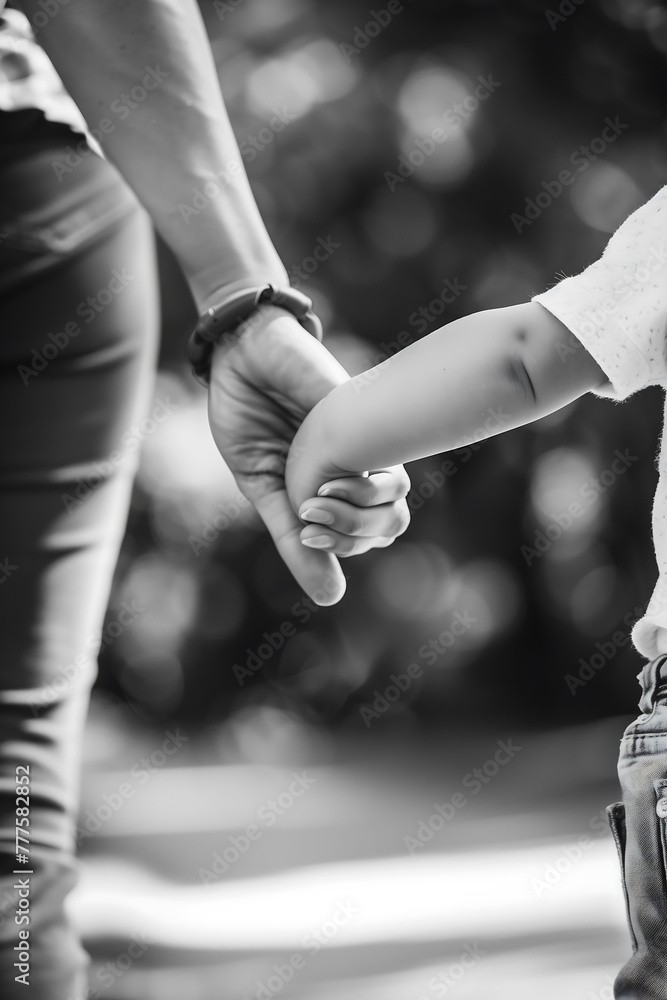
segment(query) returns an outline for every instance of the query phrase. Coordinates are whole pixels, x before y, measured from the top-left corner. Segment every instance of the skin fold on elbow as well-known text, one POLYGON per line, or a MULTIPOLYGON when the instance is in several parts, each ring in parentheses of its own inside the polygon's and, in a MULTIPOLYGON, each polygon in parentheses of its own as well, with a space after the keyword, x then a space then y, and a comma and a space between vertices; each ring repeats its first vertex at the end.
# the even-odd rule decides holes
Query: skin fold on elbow
POLYGON ((573 352, 573 357, 564 364, 562 356, 562 345, 571 334, 561 321, 537 303, 530 302, 509 307, 503 311, 503 318, 506 322, 499 360, 505 387, 517 418, 523 423, 537 419, 560 408, 591 388, 596 378, 586 368, 587 353, 583 350, 573 352))
POLYGON ((515 412, 519 413, 537 410, 539 406, 539 402, 534 382, 522 357, 518 353, 508 355, 501 361, 501 370, 503 379, 510 391, 510 398, 515 404, 515 412))

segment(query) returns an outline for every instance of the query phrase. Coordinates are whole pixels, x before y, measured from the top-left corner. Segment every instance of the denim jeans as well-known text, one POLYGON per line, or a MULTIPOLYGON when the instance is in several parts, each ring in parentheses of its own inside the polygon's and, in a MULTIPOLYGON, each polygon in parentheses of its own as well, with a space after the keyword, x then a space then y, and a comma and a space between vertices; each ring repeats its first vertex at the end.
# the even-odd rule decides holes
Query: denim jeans
POLYGON ((667 656, 661 656, 646 664, 639 676, 642 692, 639 707, 642 713, 626 730, 622 738, 618 768, 623 801, 610 806, 607 811, 619 856, 633 954, 616 978, 614 988, 616 1000, 663 1000, 667 995, 667 656))
POLYGON ((0 997, 63 1000, 79 996, 85 988, 88 959, 65 915, 64 902, 76 879, 74 830, 78 809, 82 737, 90 690, 97 671, 98 640, 128 509, 134 468, 132 456, 114 463, 108 457, 121 450, 123 433, 144 417, 152 390, 158 322, 156 273, 152 230, 146 215, 113 168, 91 151, 60 180, 52 167, 81 136, 45 124, 41 136, 32 126, 41 119, 33 112, 29 141, 3 154, 0 165, 0 425, 4 439, 0 465, 0 997))

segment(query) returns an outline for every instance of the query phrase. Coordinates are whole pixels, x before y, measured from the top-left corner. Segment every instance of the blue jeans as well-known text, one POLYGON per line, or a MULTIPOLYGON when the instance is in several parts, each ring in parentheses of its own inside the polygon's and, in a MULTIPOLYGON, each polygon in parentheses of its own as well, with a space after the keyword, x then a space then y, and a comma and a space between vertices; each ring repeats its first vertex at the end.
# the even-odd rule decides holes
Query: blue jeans
POLYGON ((642 692, 639 708, 642 713, 626 730, 622 738, 618 768, 623 801, 610 806, 607 811, 619 856, 633 954, 616 977, 613 995, 620 1000, 663 1000, 667 995, 667 656, 661 656, 646 664, 639 676, 642 692))
POLYGON ((0 425, 4 438, 0 470, 0 998, 30 997, 34 1000, 69 1000, 85 990, 88 959, 65 915, 63 903, 76 880, 74 829, 78 811, 82 735, 91 686, 96 676, 97 644, 128 509, 134 469, 132 459, 111 461, 125 432, 144 417, 152 392, 158 324, 157 287, 152 230, 147 217, 113 168, 92 152, 59 181, 52 164, 82 137, 50 125, 20 148, 0 161, 0 425))

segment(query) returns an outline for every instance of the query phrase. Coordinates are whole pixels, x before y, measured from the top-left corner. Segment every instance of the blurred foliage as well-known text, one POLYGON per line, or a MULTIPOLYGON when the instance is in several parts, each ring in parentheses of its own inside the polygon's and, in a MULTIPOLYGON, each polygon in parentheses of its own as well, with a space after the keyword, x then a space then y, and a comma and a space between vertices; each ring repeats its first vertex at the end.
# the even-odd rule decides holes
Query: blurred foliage
MULTIPOLYGON (((455 720, 575 721, 635 711, 640 656, 629 647, 608 644, 649 599, 656 573, 649 528, 663 398, 656 389, 621 405, 589 397, 538 423, 465 450, 411 465, 413 525, 393 546, 344 563, 349 592, 339 606, 326 610, 309 607, 214 452, 205 421, 205 398, 183 364, 183 343, 195 313, 175 263, 161 247, 165 322, 159 392, 178 402, 175 414, 147 441, 109 614, 131 597, 144 609, 132 626, 103 648, 99 685, 149 721, 172 717, 208 725, 264 705, 302 719, 365 730, 359 710, 415 662, 425 671, 375 725, 407 729, 455 720), (521 552, 558 518, 625 449, 638 458, 585 505, 585 514, 532 559, 521 552), (433 659, 423 646, 447 631, 457 612, 477 621, 433 659), (241 685, 233 669, 260 649, 266 658, 241 685), (571 690, 565 675, 577 676, 583 660, 591 679, 571 690), (589 667, 598 643, 608 652, 601 667, 589 667), (280 647, 277 637, 286 622, 295 631, 280 647)), ((597 258, 618 222, 661 187, 667 164, 665 113, 667 12, 646 0, 591 0, 542 4, 531 0, 385 3, 316 3, 312 0, 201 2, 228 107, 264 220, 295 282, 312 296, 324 321, 328 346, 354 374, 417 338, 464 313, 520 302, 597 258), (538 196, 616 116, 627 128, 520 232, 510 218, 538 196), (309 272, 319 239, 335 248, 309 272), (473 100, 479 78, 495 81, 483 100, 473 100), (428 143, 436 127, 444 127, 446 141, 428 143)))

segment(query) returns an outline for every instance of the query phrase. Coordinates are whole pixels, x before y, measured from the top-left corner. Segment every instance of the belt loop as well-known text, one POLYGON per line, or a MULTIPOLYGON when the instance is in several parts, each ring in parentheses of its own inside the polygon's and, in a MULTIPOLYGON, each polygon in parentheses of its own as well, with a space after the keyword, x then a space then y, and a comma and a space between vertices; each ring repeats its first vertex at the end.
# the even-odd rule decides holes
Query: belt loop
POLYGON ((660 668, 667 659, 667 655, 662 655, 646 663, 637 677, 642 689, 642 693, 639 703, 639 711, 644 714, 649 714, 653 711, 655 694, 659 681, 659 674, 660 668))

